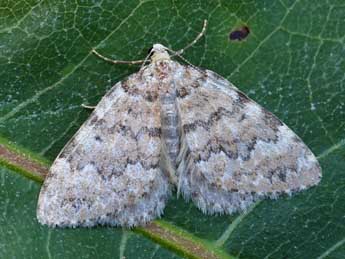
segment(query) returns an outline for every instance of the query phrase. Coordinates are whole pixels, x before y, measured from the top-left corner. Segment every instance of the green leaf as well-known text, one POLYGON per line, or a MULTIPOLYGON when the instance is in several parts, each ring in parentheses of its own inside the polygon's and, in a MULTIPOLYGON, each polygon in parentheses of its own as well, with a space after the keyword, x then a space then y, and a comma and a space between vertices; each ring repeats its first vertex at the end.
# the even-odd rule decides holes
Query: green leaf
POLYGON ((229 258, 233 256, 243 258, 342 258, 345 251, 345 219, 344 215, 345 179, 344 171, 345 165, 345 77, 345 6, 342 0, 319 1, 295 0, 268 1, 149 1, 102 1, 80 0, 75 1, 39 0, 9 0, 0 2, 0 136, 0 176, 1 180, 0 199, 0 258, 111 258, 123 256, 127 258, 229 258), (95 105, 113 84, 138 70, 139 66, 111 65, 89 53, 92 48, 114 59, 131 60, 144 58, 152 44, 159 42, 177 51, 188 43, 200 32, 204 18, 210 21, 205 36, 185 53, 185 58, 195 65, 210 69, 227 78, 260 104, 273 112, 298 134, 319 158, 323 171, 322 182, 316 187, 290 197, 258 202, 246 214, 227 216, 205 216, 193 204, 174 198, 168 203, 163 218, 148 227, 131 230, 101 227, 89 229, 50 229, 37 223, 35 213, 40 181, 48 166, 46 160, 52 161, 58 153, 89 115, 88 111, 80 107, 81 103, 95 105), (229 41, 229 33, 244 25, 250 27, 250 34, 242 41, 229 41), (19 173, 26 175, 35 181, 22 177, 19 173))

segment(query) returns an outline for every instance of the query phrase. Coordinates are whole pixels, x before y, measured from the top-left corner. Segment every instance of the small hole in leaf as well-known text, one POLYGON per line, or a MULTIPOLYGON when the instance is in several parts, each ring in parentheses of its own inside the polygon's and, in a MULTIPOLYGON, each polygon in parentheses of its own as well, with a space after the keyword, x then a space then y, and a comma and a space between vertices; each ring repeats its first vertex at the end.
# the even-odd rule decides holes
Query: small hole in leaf
POLYGON ((244 40, 250 33, 250 30, 248 26, 243 26, 239 28, 234 30, 229 34, 229 39, 232 41, 236 41, 234 40, 240 41, 244 40))

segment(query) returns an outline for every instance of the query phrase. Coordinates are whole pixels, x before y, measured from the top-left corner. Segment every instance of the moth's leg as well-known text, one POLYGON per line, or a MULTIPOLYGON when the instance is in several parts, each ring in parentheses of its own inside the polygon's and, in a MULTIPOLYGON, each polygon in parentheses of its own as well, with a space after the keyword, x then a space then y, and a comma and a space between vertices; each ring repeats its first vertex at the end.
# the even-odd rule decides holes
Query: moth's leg
POLYGON ((86 109, 91 109, 92 110, 96 108, 96 106, 91 106, 83 104, 81 104, 82 107, 86 109))
POLYGON ((92 49, 92 53, 96 55, 98 57, 108 62, 115 64, 128 64, 132 65, 137 64, 141 64, 145 62, 145 60, 139 60, 129 61, 117 60, 113 60, 104 56, 99 53, 94 49, 92 49))

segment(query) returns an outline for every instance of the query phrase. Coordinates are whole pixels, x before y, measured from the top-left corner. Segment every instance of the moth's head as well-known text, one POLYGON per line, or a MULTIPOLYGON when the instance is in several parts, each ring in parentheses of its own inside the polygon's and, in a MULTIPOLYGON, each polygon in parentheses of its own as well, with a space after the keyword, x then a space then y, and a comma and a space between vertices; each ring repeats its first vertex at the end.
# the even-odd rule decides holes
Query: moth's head
POLYGON ((160 60, 170 60, 170 55, 169 55, 166 47, 161 44, 154 44, 150 51, 151 59, 152 62, 156 62, 160 60))

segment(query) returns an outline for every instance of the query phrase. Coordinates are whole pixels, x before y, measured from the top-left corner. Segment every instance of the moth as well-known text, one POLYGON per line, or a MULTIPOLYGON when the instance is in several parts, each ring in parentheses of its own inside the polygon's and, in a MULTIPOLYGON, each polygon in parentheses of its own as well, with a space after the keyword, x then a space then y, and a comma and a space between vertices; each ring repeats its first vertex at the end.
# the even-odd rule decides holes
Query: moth
MULTIPOLYGON (((270 112, 253 101, 228 81, 214 72, 174 61, 172 57, 179 56, 202 36, 206 27, 206 20, 203 29, 197 38, 183 49, 175 52, 160 44, 154 44, 147 60, 131 62, 143 64, 140 70, 112 87, 95 108, 90 117, 66 145, 53 163, 41 189, 38 201, 37 216, 40 223, 51 226, 67 227, 105 225, 130 227, 145 224, 162 215, 165 205, 174 188, 187 200, 192 200, 200 210, 208 214, 233 213, 243 211, 256 201, 265 197, 275 198, 282 194, 291 194, 317 184, 321 177, 321 169, 315 156, 296 134, 270 112)), ((114 63, 126 63, 122 61, 112 61, 93 51, 97 56, 114 63)))

